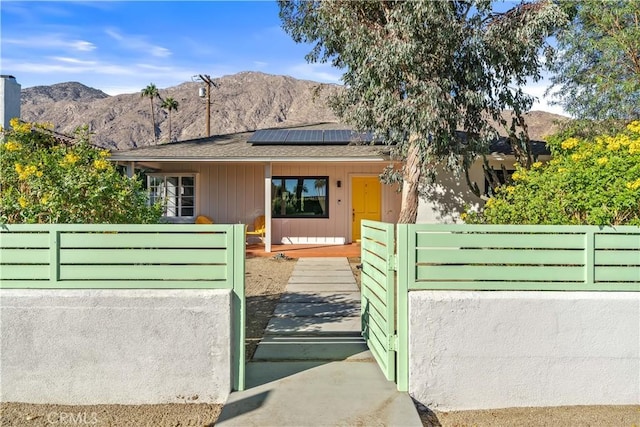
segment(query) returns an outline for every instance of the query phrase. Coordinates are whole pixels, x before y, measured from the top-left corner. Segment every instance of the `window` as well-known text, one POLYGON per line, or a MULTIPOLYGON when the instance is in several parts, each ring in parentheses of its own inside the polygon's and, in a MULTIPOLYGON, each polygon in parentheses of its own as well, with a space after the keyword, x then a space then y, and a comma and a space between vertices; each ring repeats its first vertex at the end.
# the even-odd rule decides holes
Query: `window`
POLYGON ((150 194, 150 201, 152 204, 160 201, 164 207, 164 216, 170 218, 182 218, 195 216, 195 174, 163 175, 165 174, 150 174, 147 178, 148 189, 150 194))
POLYGON ((277 218, 328 218, 328 176, 322 176, 318 177, 272 177, 272 217, 277 218))
MULTIPOLYGON (((506 177, 504 173, 505 171, 501 169, 497 170, 493 169, 493 173, 495 173, 497 180, 497 182, 493 184, 497 187, 511 181, 511 177, 516 170, 506 170, 506 177)), ((494 195, 494 190, 485 172, 485 195, 490 197, 494 195)))

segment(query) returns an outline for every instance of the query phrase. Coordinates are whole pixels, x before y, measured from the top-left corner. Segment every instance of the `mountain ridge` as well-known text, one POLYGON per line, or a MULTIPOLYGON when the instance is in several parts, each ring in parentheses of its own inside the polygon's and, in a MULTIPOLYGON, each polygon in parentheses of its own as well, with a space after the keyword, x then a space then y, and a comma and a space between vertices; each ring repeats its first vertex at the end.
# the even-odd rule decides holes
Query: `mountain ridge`
MULTIPOLYGON (((338 123, 338 119, 328 105, 327 98, 342 89, 339 85, 322 83, 285 76, 248 71, 213 79, 217 87, 211 89, 211 135, 226 134, 272 128, 299 126, 317 123, 338 123)), ((21 119, 28 121, 54 123, 56 131, 72 135, 78 126, 87 125, 93 134, 91 142, 106 148, 122 150, 155 144, 151 124, 151 110, 148 98, 141 97, 141 93, 111 95, 77 82, 68 82, 45 86, 38 86, 22 89, 21 119)), ((171 112, 172 134, 169 139, 168 112, 161 108, 159 99, 154 99, 154 110, 159 144, 179 140, 186 140, 206 137, 206 102, 197 95, 202 83, 185 82, 175 86, 158 90, 161 98, 173 97, 179 103, 178 110, 171 112)), ((556 120, 566 120, 564 116, 538 111, 526 113, 530 136, 534 139, 539 139, 557 129, 556 120)))

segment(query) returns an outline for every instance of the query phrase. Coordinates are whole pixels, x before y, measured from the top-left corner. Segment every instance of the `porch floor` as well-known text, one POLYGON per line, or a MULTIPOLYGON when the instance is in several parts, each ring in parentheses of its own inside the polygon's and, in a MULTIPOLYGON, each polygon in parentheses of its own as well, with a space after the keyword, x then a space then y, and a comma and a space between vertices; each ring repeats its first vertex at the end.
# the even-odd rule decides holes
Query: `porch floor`
POLYGON ((350 258, 359 257, 361 248, 360 243, 353 243, 342 245, 318 245, 306 244, 294 245, 290 244, 282 245, 272 245, 270 253, 265 252, 265 246, 262 244, 248 244, 246 248, 246 257, 253 257, 259 256, 266 257, 270 257, 280 253, 292 258, 323 257, 345 257, 350 258))

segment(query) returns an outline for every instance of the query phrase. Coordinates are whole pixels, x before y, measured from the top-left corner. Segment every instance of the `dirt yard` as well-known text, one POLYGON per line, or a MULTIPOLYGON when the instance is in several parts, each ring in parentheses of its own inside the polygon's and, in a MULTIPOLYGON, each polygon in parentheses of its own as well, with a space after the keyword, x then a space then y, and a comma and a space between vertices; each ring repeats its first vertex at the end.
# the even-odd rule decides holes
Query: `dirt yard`
MULTIPOLYGON (((153 405, 96 405, 86 406, 34 405, 14 403, 0 403, 0 427, 21 426, 84 425, 112 427, 121 426, 143 427, 214 426, 223 405, 194 404, 186 402, 175 404, 153 405)), ((581 426, 640 427, 640 406, 604 406, 537 408, 516 408, 480 411, 438 412, 417 404, 424 427, 519 426, 581 426)), ((247 330, 247 361, 251 358, 292 272, 296 260, 278 259, 266 257, 253 257, 246 260, 247 330)), ((350 258, 350 263, 359 285, 358 258, 350 258)))

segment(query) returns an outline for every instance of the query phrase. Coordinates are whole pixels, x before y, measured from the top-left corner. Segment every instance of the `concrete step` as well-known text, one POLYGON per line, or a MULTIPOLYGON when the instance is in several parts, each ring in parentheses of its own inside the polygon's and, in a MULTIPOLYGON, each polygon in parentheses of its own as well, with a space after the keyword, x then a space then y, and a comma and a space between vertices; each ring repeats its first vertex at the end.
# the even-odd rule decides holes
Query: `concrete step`
POLYGON ((282 295, 280 301, 282 303, 326 303, 359 304, 361 303, 361 296, 359 292, 322 292, 308 291, 306 292, 287 292, 282 295))
POLYGON ((269 322, 265 331, 265 335, 301 335, 305 336, 312 335, 337 335, 360 336, 361 332, 361 321, 360 316, 337 317, 335 316, 313 316, 305 317, 299 316, 297 317, 272 317, 269 322))
POLYGON ((325 360, 337 361, 344 360, 359 361, 368 360, 373 357, 362 337, 338 336, 267 336, 260 343, 253 357, 252 361, 284 361, 307 360, 325 360))
POLYGON ((285 303, 281 302, 275 307, 274 316, 285 317, 309 317, 313 316, 328 317, 344 317, 359 316, 361 311, 359 301, 357 304, 335 303, 315 303, 317 302, 306 303, 302 302, 298 303, 285 303))
POLYGON ((302 283, 289 283, 285 289, 287 293, 310 293, 314 292, 331 293, 355 293, 360 291, 355 283, 337 283, 333 282, 329 283, 320 283, 316 282, 302 283))

